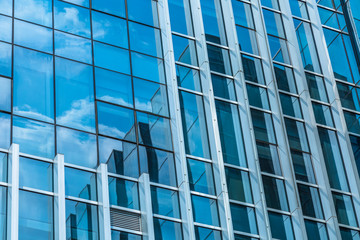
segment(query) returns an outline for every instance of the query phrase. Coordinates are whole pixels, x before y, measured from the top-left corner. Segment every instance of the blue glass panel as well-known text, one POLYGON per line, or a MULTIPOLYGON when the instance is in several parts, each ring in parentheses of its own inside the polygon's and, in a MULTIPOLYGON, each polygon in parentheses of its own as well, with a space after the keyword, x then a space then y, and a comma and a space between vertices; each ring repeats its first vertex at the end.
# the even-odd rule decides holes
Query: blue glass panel
POLYGON ((192 20, 190 13, 190 2, 187 0, 183 1, 173 0, 169 0, 168 2, 169 8, 171 27, 172 31, 192 36, 193 35, 193 31, 192 20))
POLYGON ((231 212, 233 223, 233 227, 235 231, 245 232, 249 233, 256 234, 258 233, 255 215, 255 210, 252 208, 234 204, 230 204, 231 212))
POLYGON ((12 16, 13 8, 13 0, 0 0, 0 13, 5 14, 11 16, 12 16))
POLYGON ((21 157, 19 163, 19 187, 28 187, 46 191, 53 191, 53 166, 51 163, 33 160, 28 158, 21 157))
POLYGON ((360 93, 358 88, 355 87, 350 85, 337 82, 337 87, 339 94, 339 95, 341 102, 343 108, 346 108, 360 112, 360 108, 358 96, 357 92, 360 93))
POLYGON ((147 146, 159 148, 167 150, 172 150, 172 143, 170 127, 170 123, 168 119, 163 118, 156 116, 144 113, 137 112, 137 123, 138 131, 139 143, 147 146))
POLYGON ((89 7, 89 0, 66 0, 66 2, 68 2, 72 3, 86 7, 89 7))
POLYGON ((238 37, 239 44, 240 46, 240 50, 245 52, 257 55, 259 55, 256 36, 255 31, 251 30, 248 29, 243 27, 237 26, 236 29, 238 37))
MULTIPOLYGON (((3 182, 7 182, 8 180, 8 154, 0 152, 0 181, 3 182)), ((2 209, 1 201, 0 203, 0 216, 1 214, 1 207, 2 209)), ((1 194, 2 189, 0 187, 0 197, 2 193, 1 194)), ((0 222, 0 230, 2 225, 1 224, 1 219, 0 222)))
POLYGON ((212 74, 211 77, 213 87, 214 95, 217 97, 223 98, 236 101, 235 89, 234 80, 232 79, 223 77, 218 75, 212 74))
POLYGON ((257 148, 261 171, 273 174, 280 175, 282 174, 279 157, 276 145, 267 144, 262 142, 257 142, 257 148))
POLYGON ((232 5, 236 24, 239 25, 252 29, 254 29, 253 14, 252 15, 251 5, 247 3, 242 2, 237 0, 232 0, 232 5))
POLYGON ((131 53, 131 59, 133 75, 137 77, 138 77, 150 80, 156 82, 165 83, 164 67, 163 62, 161 59, 156 58, 136 53, 131 53))
POLYGON ((135 104, 135 106, 137 109, 150 112, 154 114, 160 115, 167 116, 169 115, 168 110, 167 95, 166 90, 166 86, 161 84, 151 82, 137 78, 133 78, 135 104))
POLYGON ((176 191, 168 190, 163 188, 151 187, 151 191, 152 205, 153 213, 169 217, 180 218, 180 214, 179 203, 178 193, 176 191))
POLYGON ((125 18, 123 19, 105 14, 94 11, 92 11, 92 22, 93 36, 94 40, 96 40, 117 46, 124 48, 128 48, 127 26, 125 18))
POLYGON ((0 52, 2 53, 0 56, 0 75, 8 76, 11 77, 12 59, 12 49, 11 45, 6 43, 0 42, 0 52))
MULTIPOLYGON (((0 240, 6 240, 7 238, 7 215, 6 217, 7 211, 7 192, 5 187, 0 187, 0 240)), ((1 0, 0 3, 1 5, 1 0)))
POLYGON ((43 27, 33 24, 17 20, 15 20, 14 25, 14 43, 30 48, 49 53, 53 53, 53 32, 51 29, 43 27))
POLYGON ((101 0, 92 0, 92 8, 98 10, 125 18, 126 17, 125 10, 125 0, 109 0, 105 1, 101 0))
POLYGON ((272 120, 271 114, 266 113, 258 110, 253 109, 252 111, 251 109, 251 114, 253 122, 256 140, 258 140, 271 143, 276 144, 276 140, 272 120))
POLYGON ((212 168, 212 164, 206 162, 190 159, 189 158, 187 162, 188 168, 189 182, 190 186, 190 190, 199 192, 207 194, 215 195, 215 189, 213 172, 212 168))
POLYGON ((280 98, 282 110, 284 115, 286 115, 297 118, 302 119, 302 114, 298 97, 291 96, 286 94, 280 93, 280 98))
POLYGON ((351 196, 345 195, 338 193, 333 193, 333 199, 337 216, 339 223, 342 224, 348 225, 354 227, 358 227, 358 224, 356 218, 353 204, 351 196))
POLYGON ((127 139, 125 140, 136 142, 135 130, 134 123, 134 115, 133 110, 128 109, 108 104, 100 102, 97 103, 98 117, 98 123, 99 133, 102 134, 121 139, 127 139))
MULTIPOLYGON (((267 34, 271 34, 270 35, 282 38, 285 38, 285 35, 284 28, 281 16, 281 14, 277 13, 274 12, 269 10, 263 9, 263 14, 266 28, 267 34)), ((261 0, 263 1, 265 0, 261 0)))
POLYGON ((287 133, 290 148, 296 150, 306 152, 310 152, 309 147, 305 130, 305 126, 303 122, 301 122, 286 118, 285 121, 285 125, 287 133))
POLYGON ((349 229, 344 228, 340 228, 341 234, 342 239, 351 240, 359 240, 360 238, 360 233, 357 231, 349 229))
POLYGON ((198 66, 197 54, 196 52, 195 41, 182 37, 175 35, 172 36, 174 50, 175 60, 176 61, 191 65, 198 66))
POLYGON ((129 107, 132 107, 133 105, 132 86, 131 77, 127 75, 121 74, 115 72, 109 71, 99 68, 95 68, 96 92, 96 98, 101 100, 107 102, 113 103, 129 107))
POLYGON ((331 108, 328 106, 320 104, 313 102, 312 106, 313 106, 314 113, 315 117, 317 123, 324 125, 326 125, 330 127, 334 127, 333 116, 332 118, 331 108))
POLYGON ((278 0, 261 0, 261 5, 264 6, 278 10, 280 10, 278 0))
MULTIPOLYGON (((330 239, 328 237, 326 226, 325 224, 311 221, 307 220, 305 220, 305 224, 307 235, 308 240, 326 240, 330 239)), ((346 237, 345 239, 347 239, 346 237)))
POLYGON ((127 5, 128 15, 129 19, 132 20, 150 25, 157 27, 158 26, 157 3, 156 1, 148 0, 139 0, 135 1, 127 1, 127 5))
POLYGON ((55 0, 54 5, 54 28, 63 31, 89 38, 91 37, 90 30, 90 14, 89 10, 84 8, 80 7, 57 0, 55 0))
POLYGON ((272 236, 274 238, 279 239, 294 240, 293 225, 292 227, 291 217, 289 216, 276 213, 272 212, 269 212, 268 215, 269 215, 270 225, 272 236))
POLYGON ((269 106, 268 96, 266 88, 259 87, 251 84, 246 84, 247 94, 248 92, 249 104, 252 106, 268 110, 270 110, 270 104, 269 106))
POLYGON ((34 51, 18 47, 15 47, 14 52, 15 59, 14 60, 14 86, 13 107, 14 113, 36 119, 49 122, 53 122, 54 117, 53 68, 53 56, 34 51))
POLYGON ((225 49, 216 46, 210 45, 208 43, 207 47, 209 60, 210 68, 210 70, 213 71, 218 72, 223 74, 232 75, 232 72, 230 60, 229 51, 225 49))
POLYGON ((269 47, 270 47, 271 55, 271 56, 274 61, 283 62, 281 63, 291 64, 287 46, 286 41, 283 39, 282 39, 268 35, 269 47))
POLYGON ((195 226, 195 232, 196 240, 222 240, 221 231, 211 229, 195 226))
POLYGON ((111 240, 142 240, 142 237, 139 235, 137 235, 125 232, 122 232, 111 230, 111 240))
POLYGON ((120 72, 128 74, 130 74, 129 53, 129 51, 127 50, 96 42, 94 42, 94 64, 99 67, 106 68, 111 70, 120 72))
POLYGON ((137 149, 135 144, 119 141, 112 139, 99 136, 99 155, 100 163, 106 163, 108 167, 108 171, 114 173, 121 175, 125 175, 130 177, 139 178, 139 164, 137 156, 137 149))
MULTIPOLYGON (((8 149, 10 146, 10 141, 11 123, 11 118, 9 114, 1 113, 0 114, 0 148, 8 149)), ((16 143, 15 141, 14 143, 16 143)))
POLYGON ((194 195, 191 195, 192 199, 193 213, 194 221, 196 222, 210 225, 219 226, 219 222, 218 209, 216 200, 198 196, 194 195))
POLYGON ((129 22, 129 26, 130 44, 131 50, 132 50, 143 53, 149 55, 158 57, 162 57, 162 49, 161 44, 160 31, 157 29, 140 24, 129 22))
POLYGON ((15 17, 42 25, 49 27, 52 27, 52 1, 46 0, 14 0, 15 2, 15 17))
POLYGON ((72 59, 90 64, 92 63, 92 56, 91 41, 87 39, 56 31, 55 32, 55 53, 56 55, 72 59))
POLYGON ((186 67, 178 65, 176 65, 176 71, 178 83, 179 86, 185 88, 196 91, 201 91, 201 87, 200 76, 199 71, 186 67))
POLYGON ((65 195, 89 200, 93 200, 96 201, 97 199, 96 180, 96 175, 95 173, 79 170, 72 168, 66 167, 65 170, 65 195))
POLYGON ((97 159, 97 151, 96 136, 94 135, 69 129, 60 127, 57 127, 57 152, 65 155, 65 162, 68 163, 82 166, 92 168, 96 168, 98 164, 97 159))
POLYGON ((242 59, 242 62, 244 70, 244 75, 246 80, 265 85, 265 79, 264 81, 263 71, 262 62, 260 59, 248 56, 244 54, 241 55, 242 59))
POLYGON ((297 184, 298 188, 300 199, 302 210, 304 215, 307 216, 315 218, 323 219, 324 217, 321 203, 320 199, 319 190, 315 188, 300 184, 297 184))
POLYGON ((284 182, 283 180, 282 180, 267 176, 262 176, 263 183, 266 200, 267 207, 285 211, 289 211, 288 203, 286 193, 284 182))
POLYGON ((54 214, 53 203, 53 197, 26 191, 19 191, 19 239, 26 240, 50 240, 54 239, 54 233, 53 218, 54 214))
POLYGON ((306 3, 298 0, 291 0, 289 1, 292 14, 293 15, 297 17, 307 19, 309 18, 308 15, 306 3))
POLYGON ((306 74, 306 78, 308 85, 309 90, 311 98, 325 102, 328 102, 328 99, 325 86, 324 83, 324 78, 307 73, 306 74))
POLYGON ((293 71, 291 68, 285 67, 281 65, 275 64, 273 64, 278 88, 281 90, 297 94, 297 89, 296 85, 293 71))
POLYGON ((97 206, 89 204, 74 201, 66 200, 66 239, 88 239, 97 240, 99 239, 98 226, 98 211, 97 206))
POLYGON ((168 221, 162 219, 156 218, 154 218, 154 223, 155 239, 158 240, 170 240, 168 239, 175 240, 182 240, 183 238, 182 233, 181 224, 176 222, 168 221))
POLYGON ((229 196, 230 199, 243 202, 252 203, 253 201, 251 190, 249 175, 247 172, 232 168, 226 167, 225 168, 226 178, 229 196))
MULTIPOLYGON (((0 40, 3 41, 10 42, 11 44, 12 38, 12 18, 0 15, 0 40)), ((1 0, 0 3, 1 5, 1 0)))
POLYGON ((52 125, 36 121, 29 120, 22 118, 13 116, 13 143, 20 144, 20 152, 42 157, 53 159, 55 155, 54 143, 55 141, 54 132, 54 128, 52 125))
POLYGON ((308 182, 316 184, 316 181, 310 153, 309 154, 297 151, 291 150, 291 155, 293 163, 295 174, 296 179, 300 181, 308 182))
POLYGON ((125 180, 117 178, 111 177, 108 178, 109 192, 109 200, 111 205, 115 205, 127 208, 140 210, 139 200, 138 189, 138 184, 135 182, 125 180))
POLYGON ((11 110, 11 97, 12 87, 12 83, 11 79, 5 78, 0 77, 0 87, 1 85, 0 92, 0 109, 5 111, 10 112, 11 110))

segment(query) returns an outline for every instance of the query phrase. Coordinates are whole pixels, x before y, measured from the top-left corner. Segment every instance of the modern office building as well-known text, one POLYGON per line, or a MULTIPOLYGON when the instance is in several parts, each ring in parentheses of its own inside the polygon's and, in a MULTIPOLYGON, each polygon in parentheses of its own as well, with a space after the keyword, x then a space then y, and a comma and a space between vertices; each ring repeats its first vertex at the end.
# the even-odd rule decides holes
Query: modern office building
POLYGON ((0 240, 243 240, 266 239, 297 240, 360 240, 360 0, 22 0, 0 0, 0 240))

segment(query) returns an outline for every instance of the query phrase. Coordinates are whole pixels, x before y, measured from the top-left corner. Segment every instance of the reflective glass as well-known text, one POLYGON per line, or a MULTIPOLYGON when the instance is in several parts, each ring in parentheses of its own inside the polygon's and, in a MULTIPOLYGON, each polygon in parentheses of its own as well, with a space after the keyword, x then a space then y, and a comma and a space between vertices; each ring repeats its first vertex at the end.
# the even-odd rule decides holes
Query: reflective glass
POLYGON ((297 93, 297 89, 295 81, 294 74, 292 69, 278 64, 273 64, 274 69, 277 82, 277 85, 280 90, 286 91, 292 93, 297 93))
POLYGON ((344 110, 344 115, 348 130, 350 132, 358 134, 360 133, 360 120, 359 122, 360 115, 353 113, 345 111, 344 110))
POLYGON ((124 48, 128 48, 127 25, 126 20, 105 14, 94 11, 92 11, 92 21, 93 39, 99 41, 106 43, 124 48))
MULTIPOLYGON (((9 149, 10 145, 10 141, 11 123, 11 117, 9 114, 1 113, 0 114, 0 148, 9 149)), ((13 134, 15 134, 14 131, 13 134)), ((18 142, 13 142, 16 143, 18 142)))
POLYGON ((215 189, 213 172, 211 163, 190 159, 188 159, 187 162, 189 178, 190 190, 199 192, 207 194, 215 195, 215 189))
POLYGON ((201 90, 200 76, 199 71, 186 67, 178 65, 176 65, 176 69, 177 79, 179 87, 181 87, 200 92, 201 90))
POLYGON ((255 31, 251 30, 250 30, 247 28, 236 26, 237 36, 238 34, 238 39, 240 47, 240 50, 245 52, 257 55, 259 55, 257 43, 256 35, 255 31))
POLYGON ((168 1, 169 9, 171 26, 171 30, 179 33, 192 36, 193 35, 193 31, 192 20, 190 13, 190 4, 189 0, 180 1, 176 0, 170 0, 168 1))
MULTIPOLYGON (((11 44, 12 38, 12 18, 1 15, 0 16, 0 40, 3 41, 10 42, 11 44)), ((0 4, 1 6, 1 1, 0 4)))
POLYGON ((239 116, 238 105, 231 104, 223 101, 215 100, 216 109, 219 131, 221 143, 222 151, 223 158, 225 163, 233 164, 238 166, 247 167, 244 145, 241 127, 239 116))
POLYGON ((271 212, 268 213, 269 216, 272 237, 278 239, 295 240, 294 236, 292 224, 290 216, 280 214, 271 212))
POLYGON ((50 240, 54 239, 54 225, 53 227, 54 219, 54 208, 53 197, 35 193, 19 190, 19 239, 24 240, 50 240))
POLYGON ((116 140, 99 136, 98 138, 99 144, 99 159, 101 163, 106 163, 108 167, 109 172, 121 175, 137 178, 139 177, 139 164, 137 156, 137 151, 136 144, 129 143, 116 140))
POLYGON ((306 78, 310 94, 311 98, 313 98, 313 99, 325 102, 328 102, 328 99, 324 82, 323 78, 310 74, 306 73, 306 78))
POLYGON ((246 84, 247 94, 248 92, 249 104, 252 106, 268 110, 270 110, 270 104, 269 106, 268 96, 266 88, 264 88, 249 84, 246 84))
POLYGON ((344 228, 340 228, 341 234, 342 239, 351 240, 359 240, 360 238, 360 233, 357 231, 349 229, 344 228))
POLYGON ((55 155, 55 146, 54 128, 52 125, 36 121, 34 121, 14 116, 13 119, 13 143, 16 143, 20 145, 20 151, 31 155, 53 159, 55 155))
POLYGON ((246 80, 257 83, 261 84, 265 84, 264 80, 262 64, 261 60, 257 58, 251 57, 243 54, 241 55, 242 59, 242 62, 244 70, 244 75, 246 80))
POLYGON ((53 164, 46 162, 39 161, 33 160, 28 158, 20 157, 19 164, 19 186, 20 188, 24 187, 28 187, 46 191, 53 191, 53 164))
POLYGON ((236 101, 235 89, 234 80, 217 75, 213 74, 211 76, 214 94, 217 97, 223 98, 236 101))
POLYGON ((166 86, 164 85, 136 78, 133 78, 134 93, 135 103, 135 107, 140 110, 147 111, 157 115, 168 116, 168 106, 167 99, 166 86))
POLYGON ((0 42, 0 52, 2 53, 0 56, 0 75, 7 76, 11 77, 12 59, 12 47, 11 45, 6 43, 0 42))
POLYGON ((219 226, 219 220, 217 202, 216 200, 198 196, 194 195, 192 195, 192 199, 193 213, 194 221, 199 223, 217 226, 219 226))
POLYGON ((89 204, 74 201, 66 200, 66 239, 88 239, 97 240, 99 239, 98 232, 98 211, 97 206, 89 204))
POLYGON ((322 207, 320 200, 319 190, 315 188, 300 184, 297 184, 300 198, 300 200, 303 214, 306 216, 322 219, 324 218, 323 214, 322 207))
POLYGON ((139 210, 140 208, 139 201, 138 188, 138 184, 135 182, 125 180, 117 178, 111 177, 108 178, 109 190, 109 200, 111 205, 114 205, 132 209, 136 209, 139 210))
POLYGON ((86 167, 93 168, 97 167, 97 155, 96 136, 94 135, 69 129, 60 127, 57 127, 57 152, 66 156, 65 161, 67 163, 78 165, 86 167))
POLYGON ((316 103, 312 103, 313 108, 315 116, 316 122, 319 124, 326 125, 330 127, 334 127, 333 119, 332 117, 331 108, 328 106, 316 103))
POLYGON ((163 62, 161 59, 156 58, 137 53, 131 53, 131 57, 132 71, 134 76, 150 80, 156 82, 165 83, 164 67, 163 62))
POLYGON ((357 168, 358 172, 360 172, 360 138, 355 136, 350 135, 350 139, 352 147, 353 153, 354 153, 355 161, 357 168))
POLYGON ((157 6, 157 2, 152 0, 142 0, 132 1, 127 0, 128 19, 132 20, 157 27, 158 25, 157 6))
POLYGON ((271 56, 274 61, 280 62, 288 64, 291 64, 288 50, 286 41, 283 39, 282 39, 268 35, 269 46, 270 48, 271 56))
POLYGON ((111 230, 111 240, 121 240, 125 239, 126 240, 142 240, 142 237, 139 235, 137 235, 125 232, 121 232, 113 230, 111 230))
POLYGON ((176 174, 175 169, 174 156, 172 153, 151 148, 147 147, 139 146, 139 154, 141 169, 141 173, 149 173, 150 181, 153 182, 173 186, 177 186, 176 174))
MULTIPOLYGON (((0 152, 0 182, 7 182, 8 180, 8 154, 7 154, 0 152)), ((1 206, 2 206, 0 202, 0 216, 1 214, 1 206)), ((2 193, 1 192, 2 190, 0 186, 0 197, 2 193)), ((0 230, 1 228, 1 222, 0 224, 0 230)))
POLYGON ((252 208, 234 204, 230 204, 231 213, 232 217, 233 227, 235 231, 245 232, 249 233, 256 234, 258 233, 255 215, 255 210, 252 208))
MULTIPOLYGON (((18 18, 38 24, 43 25, 48 27, 52 27, 52 1, 46 0, 14 0, 15 10, 15 17, 18 18)), ((0 5, 2 5, 1 1, 0 5)))
POLYGON ((66 0, 66 2, 68 2, 72 3, 86 7, 89 7, 89 0, 66 0))
POLYGON ((358 227, 358 224, 356 218, 351 196, 335 193, 333 193, 333 199, 337 216, 337 218, 340 224, 343 224, 348 225, 354 227, 358 227))
POLYGON ((309 154, 292 150, 291 151, 291 155, 295 172, 295 176, 297 180, 316 184, 316 183, 311 157, 309 154))
POLYGON ((90 10, 70 4, 57 0, 55 0, 54 5, 54 28, 63 31, 89 38, 91 37, 90 22, 90 10))
POLYGON ((13 11, 13 0, 0 0, 0 13, 5 14, 11 16, 13 11))
POLYGON ((282 173, 280 165, 280 162, 276 145, 273 145, 260 142, 257 142, 257 148, 261 171, 278 175, 281 175, 282 173))
POLYGON ((14 20, 14 43, 26 47, 45 52, 49 53, 53 53, 53 32, 51 29, 47 28, 37 25, 17 20, 14 20))
POLYGON ((229 51, 225 49, 216 46, 210 45, 208 43, 207 47, 209 60, 210 68, 210 70, 213 71, 224 74, 231 75, 232 75, 232 71, 230 61, 229 51))
POLYGON ((137 117, 138 137, 139 143, 147 146, 159 148, 167 150, 172 150, 172 143, 170 125, 170 121, 167 119, 145 113, 137 112, 137 117))
POLYGON ((280 97, 283 114, 293 117, 300 118, 300 119, 302 118, 302 114, 299 101, 299 98, 288 95, 287 94, 279 93, 280 97))
POLYGON ((195 232, 196 240, 222 240, 221 232, 220 231, 206 228, 195 226, 195 232))
MULTIPOLYGON (((263 9, 263 14, 266 28, 267 34, 282 38, 285 38, 285 35, 284 28, 281 16, 281 14, 277 13, 274 12, 269 10, 263 9)), ((272 1, 278 1, 276 0, 270 0, 272 1)), ((269 1, 269 0, 265 0, 267 1, 269 1)))
POLYGON ((186 153, 192 155, 206 158, 210 158, 210 152, 208 138, 203 101, 202 97, 182 91, 179 92, 180 97, 180 101, 182 118, 183 129, 185 141, 185 145, 186 153))
POLYGON ((306 19, 310 18, 308 16, 306 3, 299 0, 291 0, 289 1, 292 14, 293 15, 297 17, 306 19))
POLYGON ((289 144, 290 148, 293 149, 305 152, 310 152, 309 147, 307 139, 306 131, 305 130, 305 126, 303 122, 296 121, 291 119, 285 118, 285 123, 289 144))
POLYGON ((235 23, 238 25, 252 29, 254 29, 253 14, 252 15, 251 5, 237 0, 232 0, 232 5, 235 19, 235 23))
POLYGON ((343 108, 346 108, 351 109, 356 111, 360 111, 360 107, 358 98, 359 90, 359 89, 350 85, 337 82, 337 87, 339 95, 341 102, 343 108))
POLYGON ((5 187, 0 187, 0 239, 2 240, 6 240, 7 238, 7 199, 7 191, 5 187))
POLYGON ((330 239, 328 237, 326 226, 325 224, 311 221, 307 220, 305 220, 305 224, 307 235, 308 240, 326 240, 330 239))
POLYGON ((74 197, 79 198, 96 201, 97 199, 96 180, 96 174, 91 172, 84 171, 72 168, 66 167, 65 170, 65 195, 74 197))
POLYGON ((229 196, 230 199, 243 202, 251 203, 253 202, 250 183, 249 175, 247 172, 239 170, 233 168, 225 167, 226 178, 229 196))
POLYGON ((257 140, 258 140, 271 143, 276 144, 276 140, 272 121, 272 118, 270 114, 260 111, 252 109, 251 112, 255 134, 256 141, 257 140))
POLYGON ((94 64, 99 67, 127 74, 130 74, 129 53, 129 51, 124 49, 119 48, 104 44, 98 42, 94 42, 94 64))
POLYGON ((56 116, 57 124, 59 124, 77 129, 91 132, 95 132, 95 114, 94 97, 93 74, 93 68, 90 66, 76 62, 59 58, 55 58, 55 71, 56 93, 56 116))
POLYGON ((160 30, 140 24, 129 22, 129 32, 130 46, 131 50, 139 52, 156 57, 162 57, 162 50, 160 34, 160 30))
POLYGON ((191 65, 198 66, 197 54, 196 52, 195 41, 182 37, 175 35, 174 34, 172 38, 173 42, 175 61, 176 61, 191 65))
POLYGON ((285 188, 284 181, 282 180, 271 177, 266 176, 262 176, 262 177, 266 199, 266 203, 268 208, 272 208, 285 211, 289 211, 288 203, 285 188))
POLYGON ((0 77, 0 87, 1 85, 0 92, 0 110, 3 110, 9 112, 11 111, 11 99, 12 93, 11 95, 12 89, 12 83, 11 79, 0 77))
POLYGON ((127 75, 121 74, 115 72, 109 71, 99 68, 95 68, 95 76, 96 94, 96 98, 103 101, 129 107, 133 107, 132 84, 131 77, 127 75))
POLYGON ((183 239, 182 232, 181 224, 176 222, 169 221, 157 218, 154 218, 154 223, 155 239, 158 240, 166 240, 170 239, 175 240, 181 240, 183 239))
POLYGON ((136 140, 135 130, 134 123, 134 114, 133 110, 109 104, 99 102, 97 103, 98 119, 98 129, 99 133, 109 136, 121 139, 126 139, 126 140, 135 142, 136 140))
POLYGON ((92 63, 92 56, 91 41, 88 39, 56 31, 55 32, 55 53, 56 55, 76 60, 82 62, 90 64, 92 63))
POLYGON ((280 10, 278 0, 261 0, 261 5, 267 7, 272 8, 278 10, 280 10))
POLYGON ((92 8, 98 10, 125 18, 126 17, 125 8, 125 0, 109 0, 105 1, 101 0, 93 0, 91 1, 92 5, 92 8))
POLYGON ((152 207, 153 213, 169 217, 180 218, 180 214, 179 203, 178 193, 176 191, 168 190, 163 188, 151 187, 151 191, 152 207))

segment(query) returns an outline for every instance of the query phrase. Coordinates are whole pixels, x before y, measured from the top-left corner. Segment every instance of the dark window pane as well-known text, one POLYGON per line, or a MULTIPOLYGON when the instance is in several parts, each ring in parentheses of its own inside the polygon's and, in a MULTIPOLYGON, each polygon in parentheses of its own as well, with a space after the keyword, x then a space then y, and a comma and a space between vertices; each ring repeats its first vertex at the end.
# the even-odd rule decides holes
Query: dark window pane
POLYGON ((285 211, 289 211, 288 204, 285 187, 284 182, 283 180, 278 179, 271 177, 266 176, 262 176, 262 177, 264 188, 266 199, 267 207, 285 211))
POLYGON ((176 222, 168 221, 162 219, 156 218, 154 218, 154 223, 155 239, 158 240, 166 240, 170 239, 175 240, 181 240, 183 239, 182 235, 182 231, 181 224, 176 222))
POLYGON ((247 207, 242 206, 234 204, 230 204, 231 212, 233 223, 233 227, 235 231, 245 232, 249 233, 256 234, 258 233, 255 215, 255 211, 253 208, 247 207))
POLYGON ((307 185, 298 184, 298 189, 302 208, 303 214, 306 216, 322 219, 324 218, 320 199, 319 190, 315 188, 306 186, 307 185))
POLYGON ((225 167, 226 178, 227 182, 229 197, 230 199, 243 202, 251 203, 253 202, 250 183, 249 175, 247 172, 227 167, 225 167))
POLYGON ((293 228, 292 226, 291 217, 286 215, 282 215, 277 213, 269 212, 269 217, 271 230, 272 236, 273 238, 280 239, 293 240, 294 238, 293 228))

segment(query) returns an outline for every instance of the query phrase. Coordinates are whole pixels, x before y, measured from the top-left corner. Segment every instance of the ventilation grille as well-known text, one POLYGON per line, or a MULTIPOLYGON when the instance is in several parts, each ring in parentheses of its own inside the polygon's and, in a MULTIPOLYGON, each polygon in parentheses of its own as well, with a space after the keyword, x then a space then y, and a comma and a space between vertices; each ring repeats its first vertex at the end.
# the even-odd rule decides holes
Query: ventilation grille
POLYGON ((110 212, 111 220, 111 224, 112 226, 126 229, 136 231, 141 231, 141 216, 138 214, 115 209, 111 209, 110 212))

